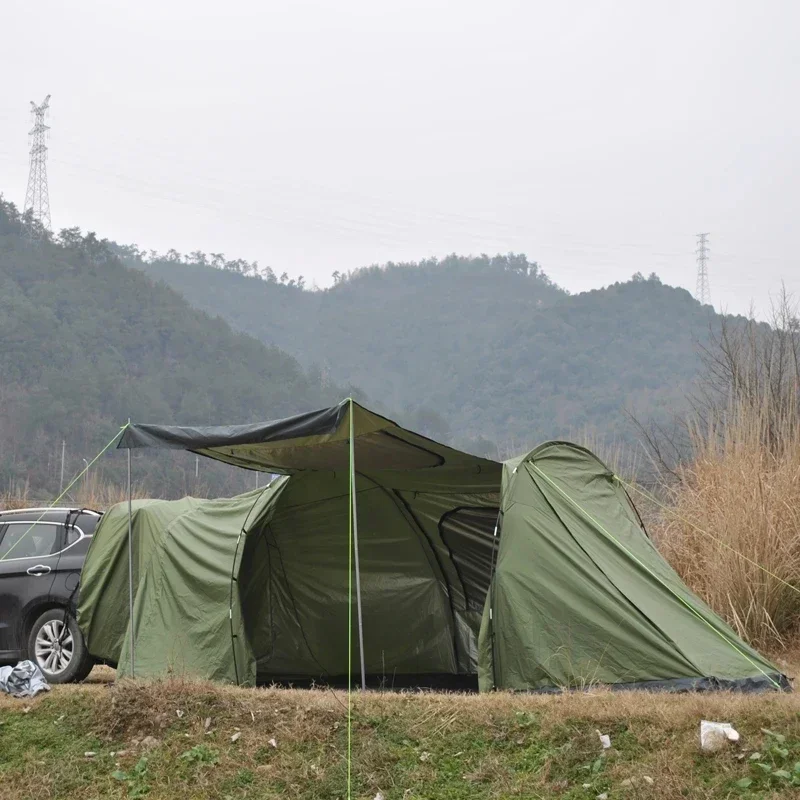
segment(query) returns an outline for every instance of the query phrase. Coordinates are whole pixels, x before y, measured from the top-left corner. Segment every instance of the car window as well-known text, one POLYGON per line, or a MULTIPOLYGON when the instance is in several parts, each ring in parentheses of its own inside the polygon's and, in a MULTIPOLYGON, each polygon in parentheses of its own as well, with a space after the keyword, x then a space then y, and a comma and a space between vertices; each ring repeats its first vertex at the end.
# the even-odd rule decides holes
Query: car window
POLYGON ((0 541, 0 559, 10 559, 40 557, 51 555, 58 550, 60 538, 61 526, 50 524, 44 524, 17 523, 7 525, 5 533, 0 541))
POLYGON ((70 546, 79 540, 80 536, 80 532, 74 527, 69 527, 66 532, 66 546, 70 546))

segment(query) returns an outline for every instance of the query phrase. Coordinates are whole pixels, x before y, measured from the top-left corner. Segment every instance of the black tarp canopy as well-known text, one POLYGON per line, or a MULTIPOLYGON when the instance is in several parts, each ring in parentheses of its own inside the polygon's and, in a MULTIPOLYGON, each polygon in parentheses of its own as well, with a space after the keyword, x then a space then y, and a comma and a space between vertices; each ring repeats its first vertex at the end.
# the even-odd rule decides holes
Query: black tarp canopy
POLYGON ((243 468, 282 474, 293 474, 308 470, 327 471, 348 469, 350 465, 350 428, 349 409, 353 409, 354 456, 359 472, 382 470, 421 470, 440 467, 473 468, 477 472, 488 470, 496 473, 498 486, 501 467, 499 463, 462 452, 410 431, 348 399, 332 407, 276 420, 254 424, 199 427, 185 427, 130 423, 118 444, 120 448, 162 448, 183 449, 243 468))

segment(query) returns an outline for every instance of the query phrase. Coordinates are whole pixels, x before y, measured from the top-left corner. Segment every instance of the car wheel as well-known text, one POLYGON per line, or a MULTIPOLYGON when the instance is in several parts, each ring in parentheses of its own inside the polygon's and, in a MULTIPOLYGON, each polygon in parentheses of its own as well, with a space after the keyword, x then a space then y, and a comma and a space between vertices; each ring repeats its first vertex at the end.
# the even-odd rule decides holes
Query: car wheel
POLYGON ((74 618, 62 609, 51 609, 40 616, 32 626, 28 641, 29 658, 39 665, 48 683, 57 684, 83 680, 92 669, 93 661, 87 650, 83 637, 74 618))

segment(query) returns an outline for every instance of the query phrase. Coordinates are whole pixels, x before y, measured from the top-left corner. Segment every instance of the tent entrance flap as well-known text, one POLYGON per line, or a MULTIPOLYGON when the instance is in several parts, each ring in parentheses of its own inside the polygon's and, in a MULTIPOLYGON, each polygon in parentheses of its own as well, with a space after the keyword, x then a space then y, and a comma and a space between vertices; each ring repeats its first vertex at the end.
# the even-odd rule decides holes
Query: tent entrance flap
MULTIPOLYGON (((340 682, 346 681, 349 652, 353 655, 354 683, 357 671, 355 588, 348 592, 348 565, 341 531, 347 529, 349 509, 349 477, 346 473, 292 477, 268 518, 248 530, 238 579, 248 636, 254 653, 259 681, 300 681, 312 679, 340 682), (352 608, 352 651, 347 642, 348 617, 352 608)), ((466 641, 465 652, 476 648, 477 614, 459 607, 453 621, 446 584, 428 550, 427 536, 416 529, 393 494, 372 479, 356 474, 356 486, 366 685, 415 685, 410 676, 425 676, 425 684, 446 685, 445 676, 474 675, 474 662, 460 665, 452 648, 455 630, 466 641)), ((484 502, 496 504, 496 495, 487 495, 484 502)), ((444 545, 433 540, 433 546, 443 549, 444 545)), ((454 496, 449 509, 460 500, 454 496)))

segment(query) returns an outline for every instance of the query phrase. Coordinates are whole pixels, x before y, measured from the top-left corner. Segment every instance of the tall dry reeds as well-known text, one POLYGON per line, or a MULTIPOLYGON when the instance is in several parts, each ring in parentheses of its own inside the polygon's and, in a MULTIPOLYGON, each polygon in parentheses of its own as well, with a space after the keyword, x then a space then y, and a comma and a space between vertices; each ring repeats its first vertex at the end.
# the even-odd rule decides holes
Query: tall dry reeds
POLYGON ((677 436, 646 437, 653 461, 663 480, 659 495, 666 500, 667 510, 645 501, 645 515, 658 521, 649 527, 662 551, 688 585, 752 644, 765 649, 796 647, 800 629, 800 312, 790 295, 784 289, 775 301, 769 322, 723 316, 712 324, 708 345, 701 350, 705 371, 692 402, 692 419, 676 424, 677 436))
MULTIPOLYGON (((71 501, 82 507, 104 511, 116 504, 127 500, 127 486, 109 481, 96 472, 90 472, 75 485, 70 493, 71 501)), ((134 483, 132 487, 132 499, 144 498, 148 496, 141 485, 134 483)))
POLYGON ((788 646, 792 637, 800 633, 800 425, 794 414, 776 412, 766 396, 760 405, 739 401, 722 413, 708 414, 702 425, 689 425, 695 459, 678 470, 681 480, 669 488, 670 510, 663 513, 656 534, 658 547, 690 587, 731 624, 740 635, 758 647, 772 649, 788 646))
MULTIPOLYGON (((89 473, 76 483, 74 487, 59 501, 57 505, 78 508, 87 508, 104 511, 116 504, 127 500, 127 487, 107 480, 97 473, 89 473)), ((24 485, 0 494, 0 510, 22 509, 28 507, 48 507, 56 499, 36 496, 32 493, 28 485, 24 485)), ((133 484, 132 489, 133 500, 149 496, 140 484, 133 484)))
POLYGON ((0 494, 0 510, 13 510, 31 506, 29 486, 27 484, 14 487, 14 488, 0 494))

